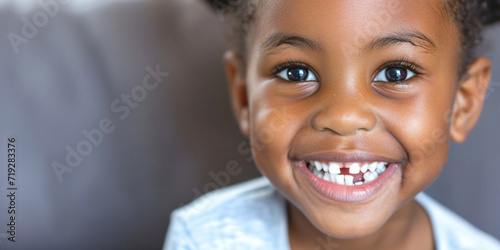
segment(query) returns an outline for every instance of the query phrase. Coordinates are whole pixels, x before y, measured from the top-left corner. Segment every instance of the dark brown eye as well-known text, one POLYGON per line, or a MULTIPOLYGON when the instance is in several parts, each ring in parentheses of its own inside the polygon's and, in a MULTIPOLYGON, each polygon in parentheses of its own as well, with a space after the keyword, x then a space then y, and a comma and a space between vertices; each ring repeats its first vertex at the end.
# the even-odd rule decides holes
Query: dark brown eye
POLYGON ((388 82, 399 82, 407 80, 415 76, 415 73, 408 69, 400 67, 388 67, 379 72, 375 78, 374 81, 388 82))
POLYGON ((316 77, 313 72, 305 67, 288 67, 278 73, 277 76, 285 80, 292 82, 303 82, 314 81, 318 81, 316 77))
POLYGON ((292 81, 304 81, 307 79, 308 73, 306 69, 300 68, 295 68, 291 69, 288 69, 287 72, 288 79, 292 81))
POLYGON ((386 78, 391 82, 402 81, 406 79, 407 75, 407 69, 401 68, 390 68, 386 70, 386 78))

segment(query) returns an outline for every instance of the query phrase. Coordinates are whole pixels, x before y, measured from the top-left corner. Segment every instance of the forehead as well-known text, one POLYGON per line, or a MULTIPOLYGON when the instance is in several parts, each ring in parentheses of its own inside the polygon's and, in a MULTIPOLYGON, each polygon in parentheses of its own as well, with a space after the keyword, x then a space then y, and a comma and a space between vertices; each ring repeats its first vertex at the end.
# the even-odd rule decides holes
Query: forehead
POLYGON ((249 32, 249 47, 262 46, 270 36, 280 33, 299 35, 318 42, 327 49, 339 49, 341 44, 348 44, 352 47, 361 48, 374 38, 395 33, 414 33, 422 34, 434 42, 437 50, 448 51, 452 48, 459 50, 458 30, 448 14, 444 0, 421 0, 417 1, 401 0, 337 0, 333 1, 317 0, 276 0, 272 1, 259 1, 256 20, 249 32))

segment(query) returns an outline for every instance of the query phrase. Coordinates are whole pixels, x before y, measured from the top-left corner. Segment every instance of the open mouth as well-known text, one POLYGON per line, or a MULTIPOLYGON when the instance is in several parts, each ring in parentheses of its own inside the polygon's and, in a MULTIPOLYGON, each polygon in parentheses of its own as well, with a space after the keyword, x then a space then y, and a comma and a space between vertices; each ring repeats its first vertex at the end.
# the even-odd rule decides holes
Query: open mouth
POLYGON ((385 172, 389 164, 388 162, 336 162, 314 161, 306 161, 306 166, 312 174, 321 179, 334 183, 347 186, 356 186, 371 182, 377 179, 381 174, 385 172))

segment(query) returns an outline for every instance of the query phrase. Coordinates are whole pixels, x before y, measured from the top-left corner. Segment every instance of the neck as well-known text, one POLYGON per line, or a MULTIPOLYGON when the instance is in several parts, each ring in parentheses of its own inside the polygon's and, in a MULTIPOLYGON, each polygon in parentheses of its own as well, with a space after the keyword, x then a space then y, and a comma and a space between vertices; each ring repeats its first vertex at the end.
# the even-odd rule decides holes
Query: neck
POLYGON ((434 249, 434 247, 431 224, 424 209, 414 200, 412 200, 399 209, 382 227, 373 233, 367 236, 355 239, 341 239, 330 236, 320 231, 305 217, 303 213, 292 204, 288 203, 288 224, 290 244, 291 248, 295 250, 304 249, 393 249, 434 249))

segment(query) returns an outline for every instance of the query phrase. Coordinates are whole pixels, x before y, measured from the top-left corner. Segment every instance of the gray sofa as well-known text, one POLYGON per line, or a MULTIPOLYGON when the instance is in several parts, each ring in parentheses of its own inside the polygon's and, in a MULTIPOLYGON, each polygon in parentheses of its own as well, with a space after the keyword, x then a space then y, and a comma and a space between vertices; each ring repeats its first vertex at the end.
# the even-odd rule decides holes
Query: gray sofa
MULTIPOLYGON (((57 5, 47 6, 10 3, 0 6, 0 76, 0 143, 6 145, 7 138, 15 135, 17 142, 17 184, 16 243, 8 242, 6 233, 0 232, 0 249, 158 249, 162 246, 172 210, 189 202, 202 193, 224 185, 237 183, 260 175, 247 155, 239 153, 238 147, 248 142, 239 133, 230 109, 222 64, 224 21, 201 0, 95 1, 54 1, 57 5), (237 164, 242 167, 241 173, 223 181, 213 177, 229 164, 237 164)), ((487 99, 483 117, 465 145, 453 145, 449 163, 443 175, 426 191, 431 195, 482 229, 500 238, 500 197, 498 193, 500 174, 500 109, 499 46, 493 42, 500 40, 500 29, 490 30, 484 51, 494 59, 495 67, 493 78, 494 84, 487 99)), ((7 214, 3 208, 0 213, 0 223, 7 223, 7 214)), ((1 203, 6 200, 6 185, 2 185, 1 203)), ((2 167, 0 180, 7 180, 7 171, 2 167)), ((0 161, 5 162, 7 153, 0 153, 0 161)))

